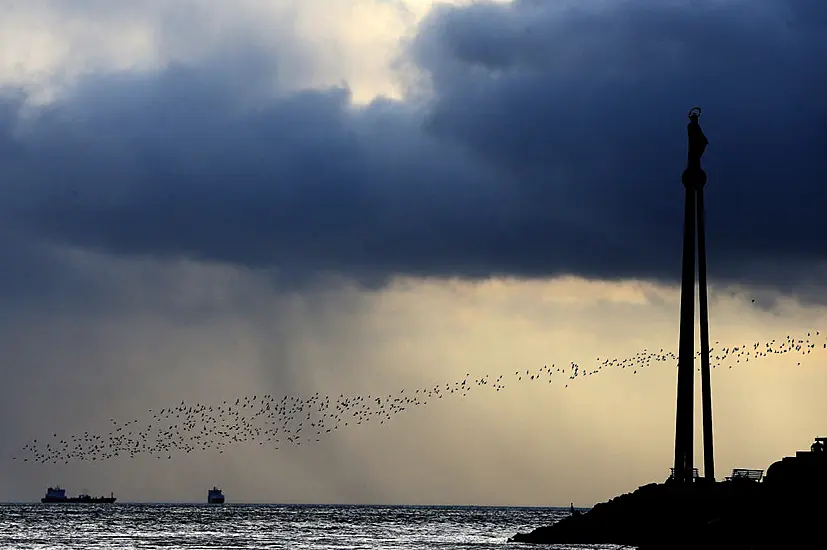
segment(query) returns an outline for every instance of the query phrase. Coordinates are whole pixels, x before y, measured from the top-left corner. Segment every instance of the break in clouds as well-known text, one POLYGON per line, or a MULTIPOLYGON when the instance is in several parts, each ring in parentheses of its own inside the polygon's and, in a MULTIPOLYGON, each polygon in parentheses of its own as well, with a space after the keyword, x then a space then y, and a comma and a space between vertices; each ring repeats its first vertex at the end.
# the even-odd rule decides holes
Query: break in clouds
POLYGON ((697 103, 705 110, 700 122, 711 142, 703 161, 708 173, 708 225, 711 276, 717 281, 768 286, 784 292, 801 293, 824 274, 823 210, 827 200, 827 80, 822 64, 827 55, 827 10, 820 1, 714 2, 551 2, 522 0, 507 4, 482 3, 434 9, 404 46, 402 63, 414 67, 418 78, 403 100, 378 98, 366 105, 353 104, 348 87, 292 90, 279 77, 283 59, 239 39, 193 61, 168 63, 155 70, 100 71, 86 75, 45 106, 28 102, 23 90, 6 87, 0 100, 0 216, 3 228, 0 277, 18 296, 28 285, 55 286, 52 251, 66 248, 122 258, 192 260, 272 271, 285 285, 305 284, 330 275, 375 287, 395 276, 480 278, 573 275, 596 279, 637 278, 671 283, 679 274, 686 111, 697 103))

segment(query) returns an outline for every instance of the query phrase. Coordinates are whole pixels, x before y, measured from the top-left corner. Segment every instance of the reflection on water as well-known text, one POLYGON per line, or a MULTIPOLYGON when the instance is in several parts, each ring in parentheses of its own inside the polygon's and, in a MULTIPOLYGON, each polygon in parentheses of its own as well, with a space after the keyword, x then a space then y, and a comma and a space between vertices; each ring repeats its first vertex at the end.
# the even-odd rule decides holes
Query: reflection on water
MULTIPOLYGON (((515 533, 550 523, 568 514, 566 509, 542 508, 352 506, 256 505, 166 505, 126 504, 104 505, 0 505, 0 549, 48 549, 63 548, 106 549, 119 548, 142 549, 317 549, 473 549, 505 548, 506 539, 515 533)), ((611 545, 596 546, 573 546, 569 548, 617 548, 611 545)), ((516 550, 523 546, 508 544, 509 550, 516 550)))

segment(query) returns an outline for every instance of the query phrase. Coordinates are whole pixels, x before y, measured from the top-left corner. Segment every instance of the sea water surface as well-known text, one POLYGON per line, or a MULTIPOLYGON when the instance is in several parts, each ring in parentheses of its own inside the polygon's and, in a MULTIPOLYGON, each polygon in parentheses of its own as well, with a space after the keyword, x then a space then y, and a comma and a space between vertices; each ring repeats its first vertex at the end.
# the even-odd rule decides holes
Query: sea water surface
MULTIPOLYGON (((513 550, 536 547, 505 542, 514 533, 549 524, 567 515, 568 509, 550 508, 321 505, 260 505, 227 504, 223 505, 125 504, 108 505, 0 504, 0 550, 55 549, 293 549, 297 550, 360 549, 419 550, 490 549, 513 550)), ((614 545, 555 546, 543 548, 614 549, 614 545)))

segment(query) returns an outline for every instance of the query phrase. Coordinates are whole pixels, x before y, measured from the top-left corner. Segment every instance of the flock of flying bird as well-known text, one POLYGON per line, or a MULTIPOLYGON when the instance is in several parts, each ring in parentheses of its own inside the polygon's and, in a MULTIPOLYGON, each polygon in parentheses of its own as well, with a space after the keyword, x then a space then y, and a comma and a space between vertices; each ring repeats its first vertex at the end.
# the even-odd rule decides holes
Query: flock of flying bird
MULTIPOLYGON (((560 378, 568 388, 568 381, 594 375, 608 368, 629 369, 634 373, 658 363, 677 362, 677 354, 667 351, 645 349, 628 358, 596 359, 592 368, 586 369, 574 361, 565 366, 546 365, 534 371, 520 370, 494 377, 487 375, 474 379, 469 372, 462 380, 421 388, 404 389, 395 394, 333 397, 316 393, 307 399, 294 396, 276 397, 270 394, 246 396, 211 405, 181 401, 178 405, 150 411, 146 418, 120 422, 112 417, 108 432, 60 436, 56 433, 30 441, 14 459, 21 462, 67 464, 73 461, 99 461, 116 458, 149 455, 159 459, 171 459, 175 454, 211 451, 222 453, 228 445, 250 443, 277 448, 311 444, 345 428, 368 423, 383 424, 401 412, 424 406, 433 401, 453 396, 463 397, 476 388, 488 388, 497 392, 506 389, 506 384, 545 382, 549 384, 560 378)), ((827 350, 827 339, 817 330, 799 338, 788 336, 784 339, 724 348, 717 341, 710 354, 710 363, 713 368, 732 366, 772 355, 787 354, 806 356, 818 349, 827 350)))

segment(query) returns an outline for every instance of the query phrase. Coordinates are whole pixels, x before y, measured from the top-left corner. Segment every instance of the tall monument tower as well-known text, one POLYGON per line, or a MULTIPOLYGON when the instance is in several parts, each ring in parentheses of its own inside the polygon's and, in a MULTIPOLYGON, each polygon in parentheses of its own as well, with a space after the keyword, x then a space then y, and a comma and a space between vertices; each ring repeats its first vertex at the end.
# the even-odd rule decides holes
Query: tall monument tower
POLYGON ((700 322, 704 457, 704 476, 706 480, 714 481, 714 466, 709 353, 709 342, 703 190, 707 178, 700 161, 708 142, 698 122, 702 110, 696 106, 689 113, 688 136, 689 142, 687 167, 682 176, 682 182, 686 190, 681 292, 676 424, 675 455, 673 478, 676 482, 693 483, 694 389, 694 326, 696 237, 697 241, 700 322))

